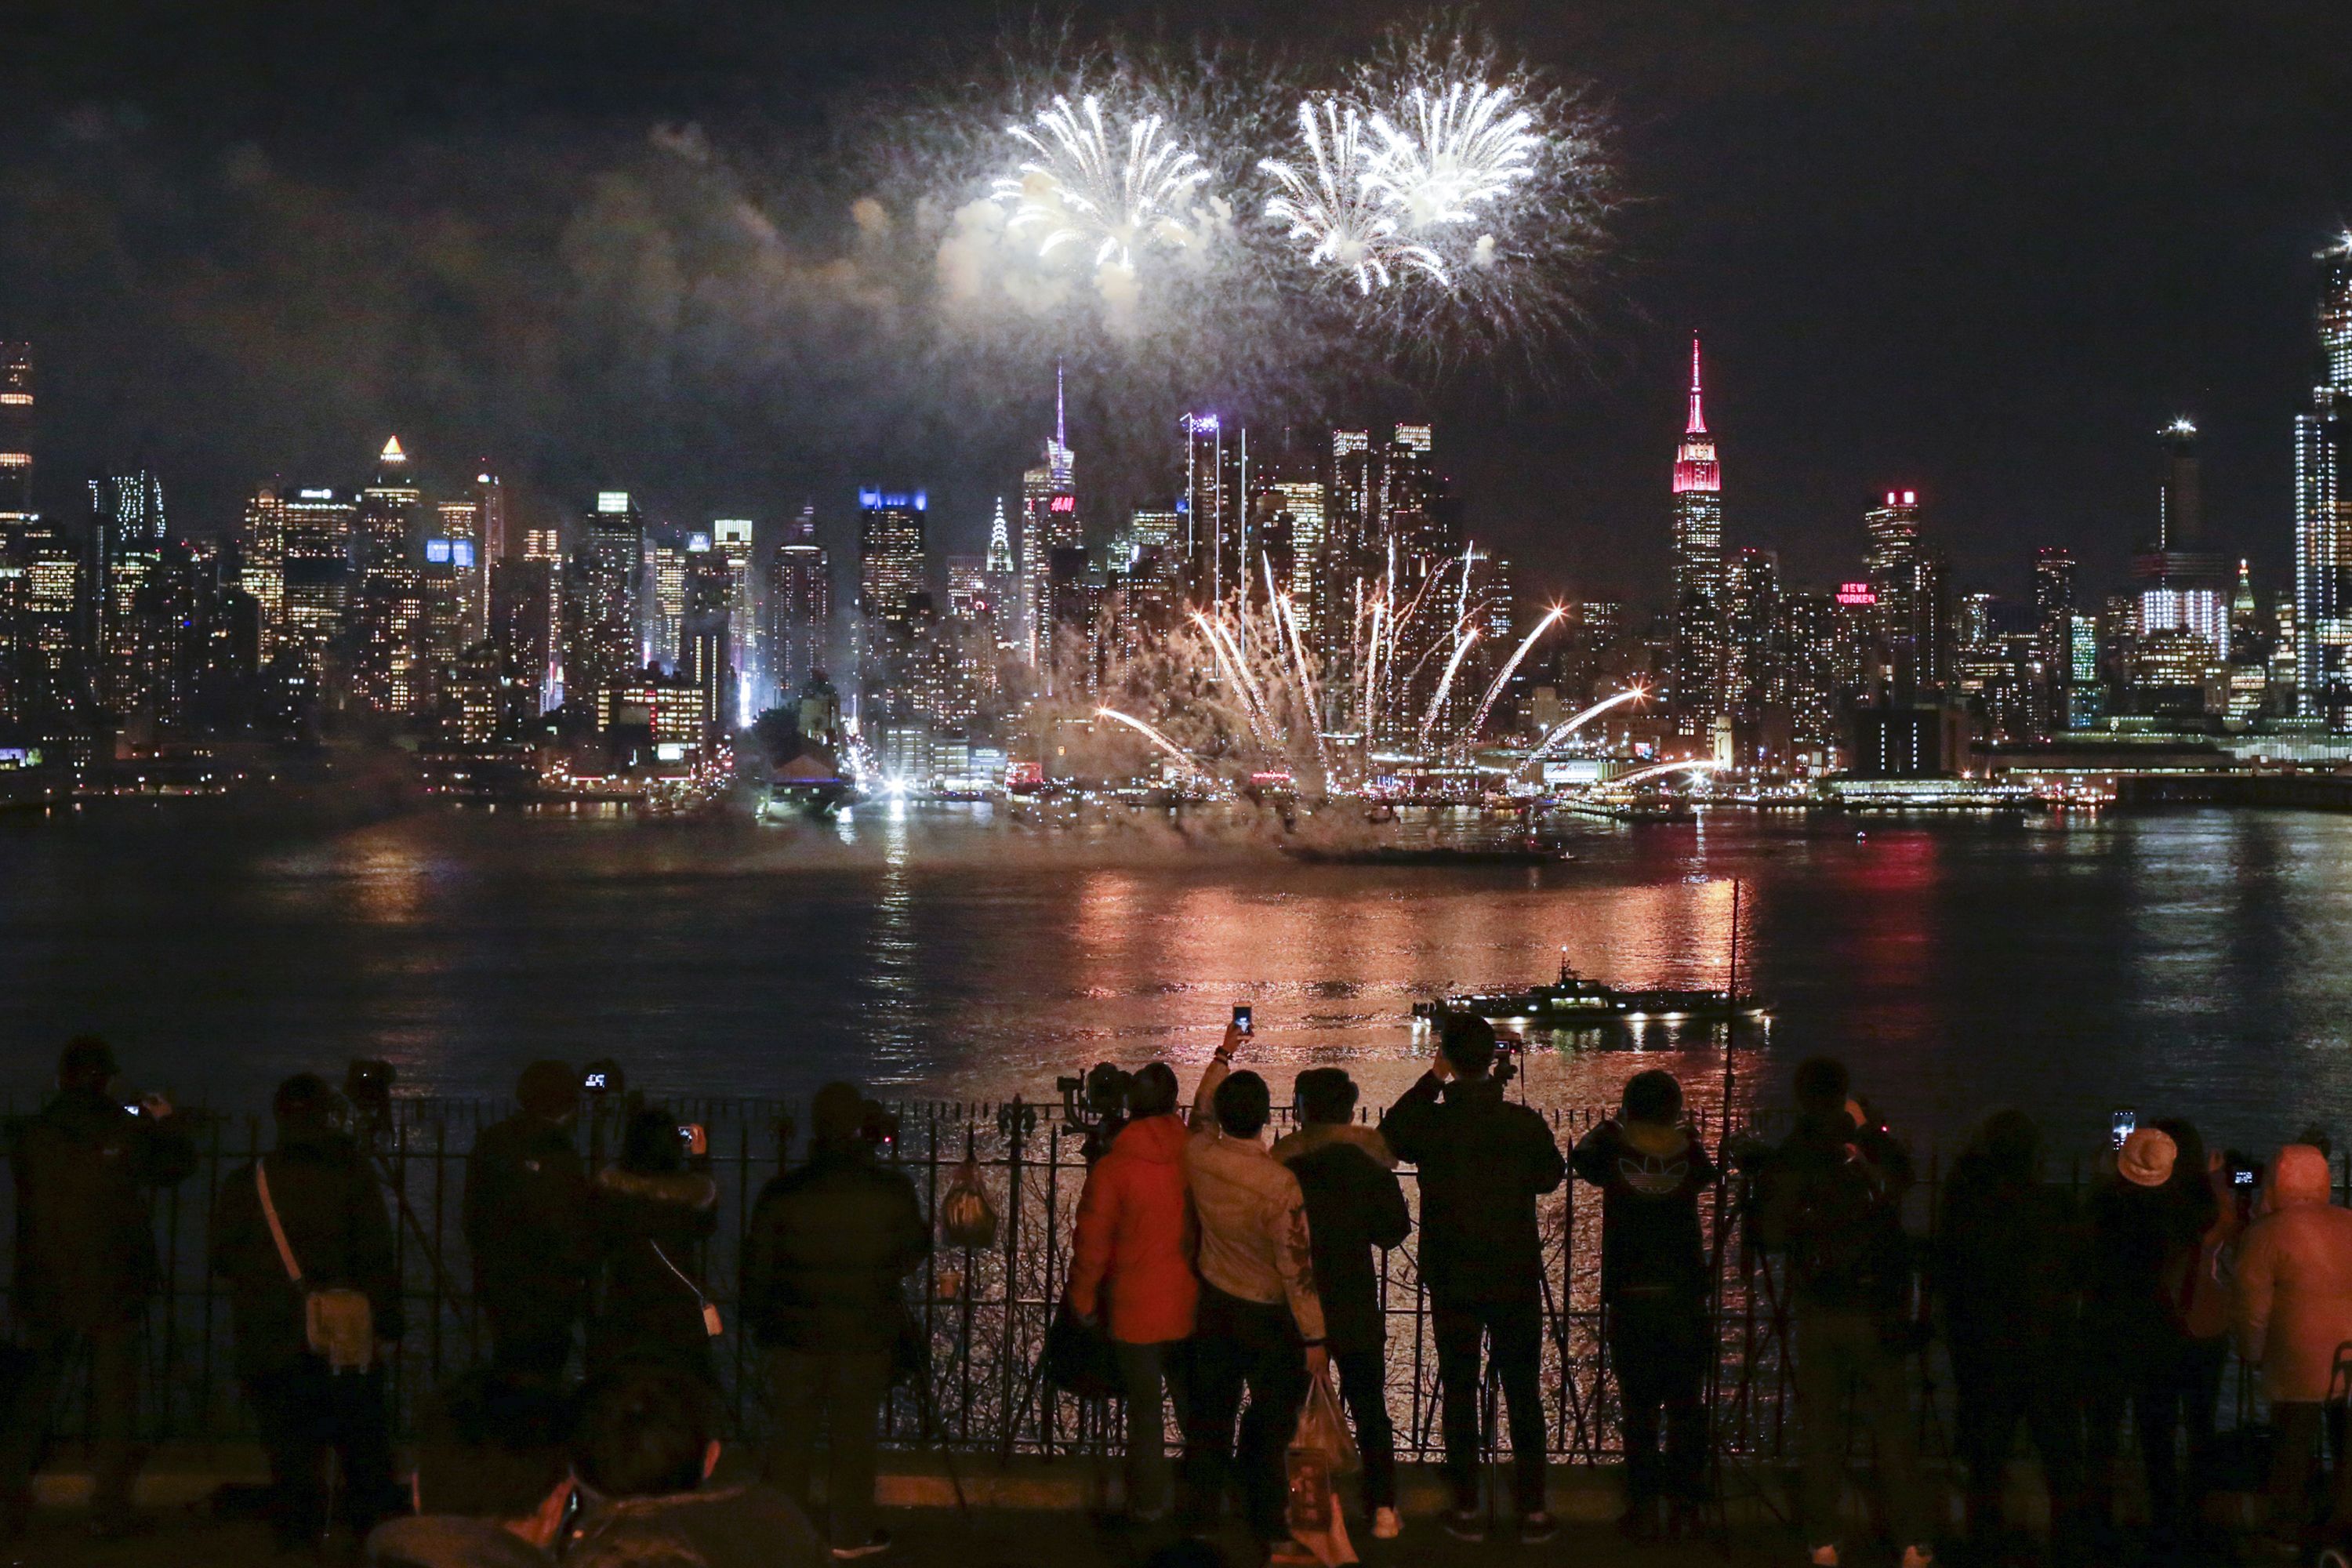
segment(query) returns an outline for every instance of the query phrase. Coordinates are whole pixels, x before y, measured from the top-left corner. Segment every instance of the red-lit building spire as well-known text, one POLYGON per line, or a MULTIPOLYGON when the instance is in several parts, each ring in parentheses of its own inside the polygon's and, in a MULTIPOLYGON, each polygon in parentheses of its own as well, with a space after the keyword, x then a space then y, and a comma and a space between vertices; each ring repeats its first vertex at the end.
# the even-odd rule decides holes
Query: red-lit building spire
POLYGON ((1695 332, 1692 343, 1691 377, 1688 392, 1688 419, 1684 441, 1678 445, 1674 471, 1673 489, 1676 495, 1691 491, 1718 491, 1721 484, 1716 446, 1707 431, 1703 416, 1700 373, 1699 341, 1695 332))
POLYGON ((1698 335, 1695 332, 1692 340, 1691 355, 1691 378, 1688 395, 1688 420, 1685 434, 1704 434, 1706 430, 1702 409, 1702 395, 1700 368, 1700 344, 1698 335))

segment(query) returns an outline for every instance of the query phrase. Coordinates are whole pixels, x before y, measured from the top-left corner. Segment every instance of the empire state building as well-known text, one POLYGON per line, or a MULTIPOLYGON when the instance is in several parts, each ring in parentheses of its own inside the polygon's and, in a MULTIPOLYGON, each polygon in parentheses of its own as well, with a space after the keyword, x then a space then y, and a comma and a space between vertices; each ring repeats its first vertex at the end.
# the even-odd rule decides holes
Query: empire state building
POLYGON ((1721 480, 1715 440, 1707 431, 1703 414, 1698 338, 1693 337, 1686 428, 1674 463, 1671 521, 1671 607, 1672 643, 1669 707, 1675 735, 1710 742, 1720 709, 1724 659, 1721 480))

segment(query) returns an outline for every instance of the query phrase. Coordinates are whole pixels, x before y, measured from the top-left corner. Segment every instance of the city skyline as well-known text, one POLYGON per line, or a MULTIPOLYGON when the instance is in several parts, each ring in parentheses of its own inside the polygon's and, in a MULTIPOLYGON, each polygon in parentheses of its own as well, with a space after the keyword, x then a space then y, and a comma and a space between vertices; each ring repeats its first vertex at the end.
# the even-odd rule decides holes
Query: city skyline
MULTIPOLYGON (((1488 18, 1544 66, 1597 84, 1632 191, 1587 340, 1541 395, 1489 400, 1464 379, 1386 405, 1323 411, 1364 424, 1422 416, 1455 430, 1456 476, 1481 509, 1472 521, 1541 580, 1623 594, 1654 578, 1666 547, 1648 535, 1643 453, 1665 423, 1653 389, 1696 324, 1722 361, 1710 397, 1744 480, 1752 534, 1802 576, 1829 581, 1853 500, 1895 482, 1935 498, 1969 576, 2054 541, 2100 580, 2127 569, 2139 510, 2137 433, 2188 411, 2203 430, 2215 541, 2270 583, 2287 572, 2291 483, 2276 463, 2279 422, 2307 401, 2310 372, 2294 363, 2309 289, 2296 270, 2347 215, 2325 148, 2342 144, 2348 100, 2313 63, 2342 59, 2341 19, 2309 13, 2226 29, 2186 8, 2139 8, 2127 30, 2080 15, 1925 16, 1891 7, 1859 25, 1830 5, 1788 7, 1760 20, 1700 4, 1672 14, 1488 18), (1570 479, 1564 503, 1539 506, 1511 481, 1536 464, 1570 479), (2066 60, 2063 72, 2009 69, 2018 58, 2066 60), (1703 62, 1675 42, 1707 36, 1703 62)), ((382 55, 362 5, 308 36, 302 98, 262 91, 248 25, 186 37, 161 25, 142 54, 100 37, 33 37, 5 55, 13 138, 0 176, 54 221, 0 239, 7 335, 45 345, 53 463, 74 477, 129 461, 168 474, 190 519, 231 519, 259 472, 329 473, 338 453, 396 429, 423 453, 487 447, 523 506, 555 512, 624 472, 665 511, 719 516, 843 493, 864 474, 940 470, 940 513, 951 528, 984 530, 999 472, 1026 458, 1045 393, 1024 388, 1001 408, 940 408, 899 396, 905 377, 803 375, 793 321, 762 334, 736 313, 672 332, 556 312, 527 276, 637 285, 634 256, 676 249, 686 220, 646 204, 649 183, 695 167, 733 168, 754 206, 870 80, 921 79, 934 62, 892 46, 910 30, 935 32, 947 57, 985 50, 993 21, 905 5, 778 32, 724 5, 689 20, 618 11, 593 29, 561 25, 574 71, 535 63, 512 37, 433 67, 382 55), (432 235, 466 233, 479 264, 447 274, 449 319, 433 319, 410 280, 433 273, 432 235), (210 285, 142 297, 128 279, 181 275, 199 258, 210 285), (192 184, 226 199, 156 206, 152 193, 192 184), (338 231, 373 236, 359 258, 316 248, 338 231), (172 67, 189 58, 211 72, 200 103, 172 67), (656 478, 664 451, 698 459, 656 478)), ((1334 11, 1312 19, 1349 47, 1383 20, 1334 11)), ((554 10, 508 15, 521 41, 560 30, 554 10)), ((1196 14, 1285 45, 1235 7, 1196 14)), ((1116 29, 1113 6, 1080 18, 1081 31, 1116 29)), ((1073 427, 1099 422, 1074 386, 1073 427)))

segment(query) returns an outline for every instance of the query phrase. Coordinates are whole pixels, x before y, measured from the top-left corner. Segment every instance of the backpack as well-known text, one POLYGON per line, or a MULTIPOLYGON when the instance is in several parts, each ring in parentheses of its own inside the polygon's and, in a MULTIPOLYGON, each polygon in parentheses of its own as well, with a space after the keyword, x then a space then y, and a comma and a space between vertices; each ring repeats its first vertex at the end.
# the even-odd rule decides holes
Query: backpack
POLYGON ((1857 1142, 1841 1145, 1842 1158, 1825 1157, 1821 1151, 1782 1148, 1767 1174, 1760 1223, 1765 1245, 1786 1255, 1792 1282, 1800 1292, 1820 1298, 1844 1299, 1857 1305, 1895 1306, 1907 1283, 1908 1259, 1900 1225, 1899 1198, 1857 1142))

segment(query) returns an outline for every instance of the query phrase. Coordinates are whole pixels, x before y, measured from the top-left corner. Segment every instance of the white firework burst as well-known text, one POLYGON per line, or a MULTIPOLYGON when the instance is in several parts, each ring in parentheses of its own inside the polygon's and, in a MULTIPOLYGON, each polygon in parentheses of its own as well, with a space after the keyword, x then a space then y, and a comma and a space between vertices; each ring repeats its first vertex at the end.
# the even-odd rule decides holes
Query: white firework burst
POLYGON ((1381 204, 1399 216, 1407 233, 1471 221, 1480 207, 1499 202, 1536 173, 1535 160, 1545 145, 1535 115, 1525 108, 1513 108, 1510 87, 1459 78, 1408 89, 1394 116, 1376 111, 1370 123, 1382 143, 1366 179, 1381 204))
POLYGON ((1352 277, 1360 294, 1389 287, 1398 272, 1418 273, 1442 287, 1448 282, 1445 266, 1435 251, 1402 235, 1399 217, 1371 179, 1378 155, 1367 138, 1360 110, 1333 99, 1300 101, 1297 112, 1300 139, 1307 153, 1307 166, 1269 158, 1258 165, 1280 187, 1264 208, 1267 219, 1288 225, 1288 238, 1307 244, 1307 258, 1313 267, 1330 266, 1352 277))
POLYGON ((1118 135, 1111 132, 1098 95, 1088 93, 1076 108, 1062 95, 1034 115, 1034 126, 1010 125, 1007 132, 1035 154, 1019 164, 1019 174, 997 180, 992 195, 1011 208, 1007 227, 1013 234, 1035 237, 1037 256, 1049 258, 1070 246, 1091 249, 1093 266, 1133 269, 1138 251, 1156 244, 1181 247, 1192 243, 1192 205, 1212 171, 1171 134, 1161 114, 1129 115, 1118 135))

